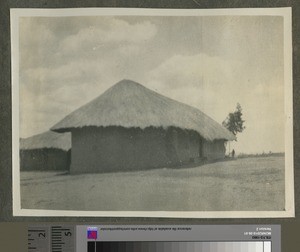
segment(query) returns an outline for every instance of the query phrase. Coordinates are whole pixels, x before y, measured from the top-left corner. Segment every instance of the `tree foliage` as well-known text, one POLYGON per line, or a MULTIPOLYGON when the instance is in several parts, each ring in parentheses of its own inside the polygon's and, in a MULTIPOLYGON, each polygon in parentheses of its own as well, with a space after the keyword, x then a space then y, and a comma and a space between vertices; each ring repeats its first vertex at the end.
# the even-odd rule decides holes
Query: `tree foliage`
POLYGON ((233 113, 229 113, 227 117, 222 123, 222 125, 235 135, 237 135, 237 133, 241 133, 245 128, 244 123, 245 122, 242 118, 242 109, 240 104, 238 102, 235 110, 233 113))

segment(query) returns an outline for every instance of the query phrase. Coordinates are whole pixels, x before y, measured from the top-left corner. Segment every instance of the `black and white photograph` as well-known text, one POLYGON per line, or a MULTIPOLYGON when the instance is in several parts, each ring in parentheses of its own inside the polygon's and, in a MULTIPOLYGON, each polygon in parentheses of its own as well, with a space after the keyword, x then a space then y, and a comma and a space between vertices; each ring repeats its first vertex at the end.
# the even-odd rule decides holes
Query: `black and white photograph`
POLYGON ((87 216, 207 218, 294 217, 292 85, 292 45, 291 8, 182 10, 160 9, 79 8, 75 9, 11 9, 13 141, 13 215, 18 216, 87 216))

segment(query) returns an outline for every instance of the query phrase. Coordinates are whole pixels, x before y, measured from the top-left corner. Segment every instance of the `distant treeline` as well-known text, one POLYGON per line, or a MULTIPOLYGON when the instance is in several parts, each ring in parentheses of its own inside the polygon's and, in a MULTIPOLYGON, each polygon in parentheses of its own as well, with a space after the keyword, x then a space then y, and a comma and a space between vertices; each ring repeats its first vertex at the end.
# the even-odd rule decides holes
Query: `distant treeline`
POLYGON ((241 153, 237 155, 237 158, 241 158, 258 157, 281 157, 285 155, 285 153, 283 152, 276 152, 278 153, 274 152, 275 153, 271 152, 266 153, 262 152, 264 153, 249 154, 241 153))

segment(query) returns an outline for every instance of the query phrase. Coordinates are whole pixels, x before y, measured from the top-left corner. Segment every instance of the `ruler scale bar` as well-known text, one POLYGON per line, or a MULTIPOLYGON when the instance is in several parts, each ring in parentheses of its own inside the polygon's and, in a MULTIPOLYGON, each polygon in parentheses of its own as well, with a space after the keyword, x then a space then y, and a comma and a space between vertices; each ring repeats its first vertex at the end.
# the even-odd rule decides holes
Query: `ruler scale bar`
POLYGON ((28 230, 28 239, 27 237, 28 243, 28 251, 31 252, 37 251, 40 252, 51 252, 49 251, 50 245, 50 227, 49 227, 45 225, 40 225, 42 226, 32 226, 28 227, 27 232, 28 230))
POLYGON ((52 226, 51 231, 51 252, 73 252, 75 248, 74 245, 75 240, 75 236, 73 234, 74 227, 70 226, 65 226, 61 225, 63 226, 52 226))
POLYGON ((46 226, 32 226, 27 228, 28 235, 27 239, 28 245, 27 243, 28 252, 33 252, 37 251, 40 252, 74 252, 75 248, 75 234, 74 236, 75 227, 69 225, 63 226, 65 225, 57 226, 59 225, 53 226, 46 226))

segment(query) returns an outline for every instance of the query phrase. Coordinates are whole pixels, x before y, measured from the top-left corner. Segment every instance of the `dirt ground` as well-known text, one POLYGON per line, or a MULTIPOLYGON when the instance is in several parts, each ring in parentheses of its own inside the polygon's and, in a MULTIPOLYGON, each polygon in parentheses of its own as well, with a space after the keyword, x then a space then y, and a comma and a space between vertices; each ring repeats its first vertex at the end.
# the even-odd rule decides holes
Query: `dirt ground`
POLYGON ((284 210, 285 201, 284 194, 284 157, 260 157, 256 158, 246 158, 214 163, 192 168, 169 169, 165 168, 146 171, 124 172, 115 173, 70 175, 59 172, 21 172, 21 207, 27 209, 81 210, 116 211, 217 211, 247 211, 260 210, 269 211, 284 210))

